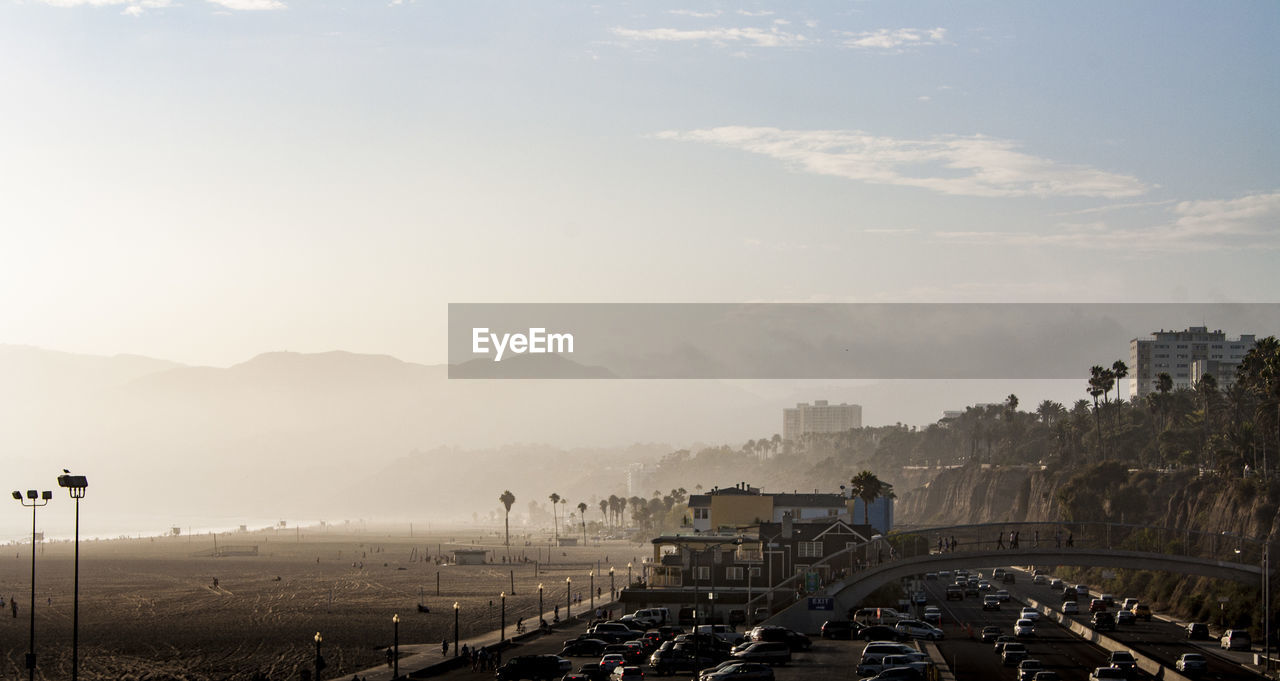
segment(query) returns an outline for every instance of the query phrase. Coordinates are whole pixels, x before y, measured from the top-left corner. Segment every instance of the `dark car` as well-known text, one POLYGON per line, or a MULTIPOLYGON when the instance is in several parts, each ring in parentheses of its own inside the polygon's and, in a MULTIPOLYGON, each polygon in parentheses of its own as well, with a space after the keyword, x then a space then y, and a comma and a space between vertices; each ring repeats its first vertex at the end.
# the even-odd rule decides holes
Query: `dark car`
POLYGON ((851 620, 829 620, 824 622, 821 628, 821 637, 825 639, 852 639, 861 626, 851 620))
POLYGON ((1004 633, 999 626, 990 625, 992 626, 986 626, 981 630, 980 639, 982 643, 990 643, 994 641, 1004 633))
POLYGON ((648 656, 641 648, 627 644, 609 644, 603 650, 601 655, 614 654, 622 655, 627 665, 633 665, 642 664, 648 656))
POLYGON ((604 641, 597 639, 578 639, 576 640, 566 641, 559 655, 563 657, 600 657, 603 653, 604 649, 610 644, 604 641))
POLYGON ((902 638, 898 631, 893 627, 885 625, 873 625, 863 628, 859 634, 859 638, 868 641, 898 641, 902 638))
POLYGON ((678 635, 686 633, 683 627, 675 626, 660 626, 657 631, 662 641, 673 640, 678 635))
POLYGON ((640 638, 644 633, 633 629, 622 623, 601 623, 587 630, 587 634, 592 638, 603 640, 610 643, 619 643, 640 638))
POLYGON ((700 680, 705 681, 774 681, 775 677, 772 668, 766 664, 751 662, 744 662, 736 664, 724 666, 714 671, 701 675, 700 680))
POLYGON ((788 663, 791 658, 791 648, 788 644, 783 642, 755 641, 747 644, 732 654, 733 657, 746 661, 780 665, 788 663))
MULTIPOLYGON (((779 642, 787 643, 792 651, 799 651, 808 650, 812 645, 812 641, 805 635, 790 629, 778 626, 765 626, 752 629, 750 641, 779 642)), ((854 624, 856 631, 866 630, 859 624, 854 624)))
POLYGON ((1209 640, 1209 632, 1208 624, 1202 623, 1189 623, 1186 627, 1186 638, 1193 640, 1209 640))
POLYGON ((1115 617, 1111 612, 1104 611, 1094 613, 1092 620, 1092 626, 1097 631, 1114 631, 1116 627, 1115 617))
POLYGON ((672 647, 668 649, 660 649, 651 655, 648 666, 657 675, 668 675, 678 672, 687 672, 701 670, 716 664, 716 659, 700 653, 696 659, 690 652, 672 647))
POLYGON ((1006 572, 1003 576, 1002 581, 1006 584, 1011 584, 1016 583, 1016 575, 1012 572, 1006 572))
POLYGON ((863 681, 923 681, 925 677, 921 672, 910 667, 894 667, 880 672, 879 674, 863 681))
POLYGON ((592 663, 582 665, 577 672, 572 673, 565 676, 561 681, 568 681, 571 679, 575 681, 587 680, 588 681, 608 681, 609 676, 609 672, 601 668, 600 664, 592 663))
POLYGON ((946 600, 964 600, 964 588, 957 585, 947 586, 945 592, 946 600))
POLYGON ((526 655, 511 658, 503 665, 496 670, 496 678, 500 681, 514 681, 525 679, 536 681, 552 681, 561 677, 572 669, 572 663, 567 659, 554 655, 526 655))

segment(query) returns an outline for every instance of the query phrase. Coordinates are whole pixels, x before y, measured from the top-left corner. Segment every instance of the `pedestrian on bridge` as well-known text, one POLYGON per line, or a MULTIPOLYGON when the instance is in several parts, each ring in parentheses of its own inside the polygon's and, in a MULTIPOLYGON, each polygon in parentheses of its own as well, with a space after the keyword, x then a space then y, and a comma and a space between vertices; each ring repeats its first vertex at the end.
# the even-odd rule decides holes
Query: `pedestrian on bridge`
POLYGON ((1001 531, 997 538, 997 549, 1004 549, 1003 534, 1001 531))

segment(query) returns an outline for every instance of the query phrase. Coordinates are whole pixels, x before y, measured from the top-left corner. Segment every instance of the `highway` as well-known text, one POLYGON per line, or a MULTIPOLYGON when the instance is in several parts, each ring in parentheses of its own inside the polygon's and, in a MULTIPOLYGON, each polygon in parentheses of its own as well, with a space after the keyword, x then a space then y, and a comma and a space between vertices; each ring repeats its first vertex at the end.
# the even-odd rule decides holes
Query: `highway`
MULTIPOLYGON (((1018 583, 1011 585, 993 585, 993 589, 1007 588, 1012 597, 999 611, 982 611, 980 598, 968 596, 962 601, 946 601, 943 580, 923 582, 931 604, 942 607, 947 638, 938 645, 958 681, 1017 678, 1012 667, 1003 667, 991 644, 977 641, 982 626, 997 625, 1010 635, 1018 613, 1029 597, 1058 610, 1062 593, 1045 586, 1032 584, 1030 575, 1018 571, 1018 583)), ((1106 635, 1128 645, 1130 649, 1156 659, 1171 669, 1182 652, 1203 653, 1209 661, 1210 669, 1202 678, 1210 680, 1253 680, 1262 681, 1262 677, 1227 659, 1215 649, 1216 641, 1200 644, 1186 640, 1183 629, 1175 624, 1155 619, 1121 626, 1106 635)), ((1057 672, 1064 681, 1086 680, 1092 668, 1106 665, 1108 653, 1042 616, 1037 624, 1035 637, 1023 639, 1032 657, 1041 661, 1046 669, 1057 672)), ((1070 618, 1085 624, 1089 622, 1088 597, 1080 596, 1080 602, 1085 612, 1070 618)), ((1131 678, 1142 679, 1152 677, 1140 672, 1131 678)))

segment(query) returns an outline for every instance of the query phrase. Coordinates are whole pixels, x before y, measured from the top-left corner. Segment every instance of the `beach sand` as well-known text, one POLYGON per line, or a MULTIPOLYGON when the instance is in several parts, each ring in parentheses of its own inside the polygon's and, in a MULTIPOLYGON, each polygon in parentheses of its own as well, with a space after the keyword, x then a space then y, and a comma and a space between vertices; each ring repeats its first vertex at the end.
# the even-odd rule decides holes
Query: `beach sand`
MULTIPOLYGON (((458 601, 461 640, 499 627, 500 592, 508 591, 506 617, 513 631, 518 616, 535 626, 539 583, 544 584, 545 609, 566 604, 565 577, 572 577, 573 590, 587 608, 589 572, 601 565, 594 584, 608 597, 610 560, 618 590, 626 583, 626 564, 651 554, 649 545, 615 540, 590 545, 552 549, 549 533, 511 535, 512 564, 500 562, 506 554, 501 531, 464 529, 409 533, 408 524, 401 528, 361 531, 338 527, 271 530, 217 535, 218 548, 257 546, 258 555, 213 557, 214 537, 206 535, 81 542, 79 661, 81 679, 251 679, 260 672, 270 679, 295 679, 313 664, 316 632, 320 632, 326 667, 322 678, 347 678, 354 672, 382 663, 393 636, 392 614, 398 614, 400 643, 434 643, 453 639, 453 603, 458 601), (450 548, 486 548, 497 563, 476 566, 438 565, 430 558, 451 557, 450 548), (419 598, 431 612, 418 612, 419 598)), ((71 541, 41 544, 36 555, 36 637, 39 679, 66 679, 70 676, 73 602, 73 546, 71 541)), ((7 602, 0 621, 0 679, 28 678, 22 661, 29 645, 30 545, 10 545, 0 548, 0 596, 7 602), (6 605, 11 597, 19 603, 17 619, 6 605)))

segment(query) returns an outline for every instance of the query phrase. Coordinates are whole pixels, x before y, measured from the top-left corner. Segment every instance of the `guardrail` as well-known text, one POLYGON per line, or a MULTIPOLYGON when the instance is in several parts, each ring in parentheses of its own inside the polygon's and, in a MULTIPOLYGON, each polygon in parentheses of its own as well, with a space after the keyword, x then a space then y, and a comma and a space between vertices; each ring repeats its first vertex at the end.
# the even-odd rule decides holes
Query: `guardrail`
POLYGON ((1080 637, 1110 652, 1122 650, 1130 652, 1136 660, 1139 668, 1154 678, 1172 681, 1193 681, 1192 679, 1171 669, 1154 659, 1131 649, 1128 645, 1104 635, 1078 622, 1063 615, 1049 606, 1045 606, 1035 599, 1028 597, 1024 601, 1044 615, 1080 637))

